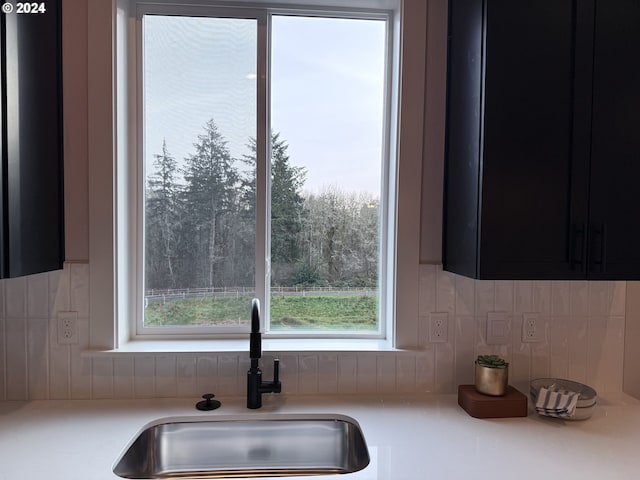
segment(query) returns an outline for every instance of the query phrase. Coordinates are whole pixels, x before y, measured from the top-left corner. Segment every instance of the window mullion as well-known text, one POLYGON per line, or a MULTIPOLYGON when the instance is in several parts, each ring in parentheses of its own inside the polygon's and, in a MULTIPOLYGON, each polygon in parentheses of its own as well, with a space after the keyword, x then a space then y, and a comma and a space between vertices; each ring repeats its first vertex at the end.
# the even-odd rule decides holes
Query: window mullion
POLYGON ((258 15, 257 66, 257 111, 256 166, 256 275, 255 283, 256 295, 261 301, 262 309, 263 329, 267 329, 269 318, 270 252, 269 240, 270 236, 270 207, 269 203, 270 193, 270 149, 269 94, 269 67, 268 69, 270 18, 265 10, 258 15))

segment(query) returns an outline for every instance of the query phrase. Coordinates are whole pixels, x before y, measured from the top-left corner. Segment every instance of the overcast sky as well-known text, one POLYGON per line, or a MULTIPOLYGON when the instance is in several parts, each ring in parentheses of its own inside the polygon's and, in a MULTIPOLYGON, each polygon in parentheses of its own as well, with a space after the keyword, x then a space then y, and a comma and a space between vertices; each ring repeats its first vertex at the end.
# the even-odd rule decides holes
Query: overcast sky
MULTIPOLYGON (((382 21, 277 16, 273 18, 271 95, 272 127, 288 144, 292 164, 307 167, 306 190, 315 191, 332 184, 346 191, 364 191, 374 193, 379 192, 383 108, 385 26, 382 21)), ((212 118, 227 141, 232 155, 238 157, 247 153, 248 138, 256 136, 256 24, 254 20, 147 16, 145 22, 144 76, 145 100, 145 157, 148 164, 153 161, 153 154, 161 152, 162 142, 166 138, 168 151, 179 161, 194 151, 193 146, 207 121, 212 118)))

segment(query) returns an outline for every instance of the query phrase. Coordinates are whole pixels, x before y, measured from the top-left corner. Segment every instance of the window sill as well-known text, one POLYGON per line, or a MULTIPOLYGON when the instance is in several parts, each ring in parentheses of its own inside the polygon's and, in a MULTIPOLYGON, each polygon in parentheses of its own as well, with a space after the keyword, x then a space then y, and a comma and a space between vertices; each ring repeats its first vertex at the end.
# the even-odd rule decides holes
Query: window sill
MULTIPOLYGON (((96 358, 127 356, 142 356, 172 354, 218 354, 248 352, 249 346, 249 339, 227 339, 223 340, 136 340, 127 342, 115 349, 107 350, 86 350, 81 356, 96 358)), ((389 340, 369 339, 262 339, 262 353, 288 353, 317 352, 391 352, 400 350, 393 347, 389 340)))

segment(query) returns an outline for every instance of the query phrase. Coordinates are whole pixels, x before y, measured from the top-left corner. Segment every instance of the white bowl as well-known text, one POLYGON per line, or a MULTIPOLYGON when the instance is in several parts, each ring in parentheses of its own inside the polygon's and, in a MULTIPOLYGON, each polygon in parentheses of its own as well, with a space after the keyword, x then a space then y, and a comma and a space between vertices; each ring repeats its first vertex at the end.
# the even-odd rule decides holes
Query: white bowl
POLYGON ((571 417, 562 418, 568 420, 584 420, 590 417, 595 409, 597 402, 597 393, 593 388, 578 382, 563 379, 553 378, 541 378, 530 381, 530 395, 535 406, 539 390, 543 387, 547 388, 553 385, 559 389, 575 392, 579 394, 575 414, 571 417))

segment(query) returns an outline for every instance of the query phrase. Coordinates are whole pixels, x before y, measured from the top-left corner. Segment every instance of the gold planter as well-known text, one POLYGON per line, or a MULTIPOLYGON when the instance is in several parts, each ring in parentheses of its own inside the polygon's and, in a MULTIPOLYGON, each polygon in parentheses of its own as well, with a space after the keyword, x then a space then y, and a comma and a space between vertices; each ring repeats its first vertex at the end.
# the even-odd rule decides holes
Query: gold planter
POLYGON ((508 366, 504 368, 494 368, 482 366, 475 363, 475 387, 478 392, 486 395, 497 396, 503 396, 506 392, 508 381, 508 366))

